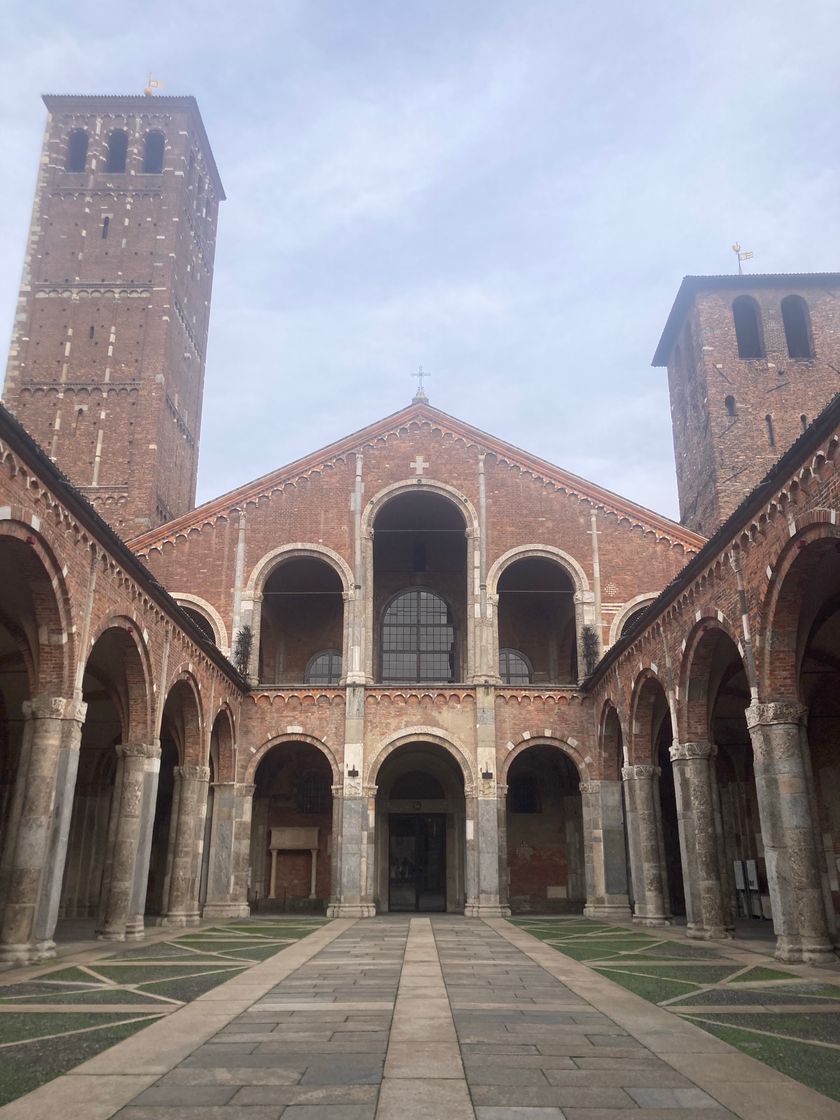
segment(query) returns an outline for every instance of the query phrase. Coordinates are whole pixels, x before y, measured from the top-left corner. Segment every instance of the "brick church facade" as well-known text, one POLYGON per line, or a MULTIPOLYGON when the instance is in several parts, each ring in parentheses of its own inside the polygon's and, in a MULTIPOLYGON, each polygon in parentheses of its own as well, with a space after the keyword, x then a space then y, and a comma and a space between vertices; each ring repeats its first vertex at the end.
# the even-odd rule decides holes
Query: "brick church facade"
POLYGON ((0 782, 0 961, 17 962, 48 957, 63 930, 82 926, 109 940, 138 939, 149 924, 177 926, 275 908, 364 918, 379 912, 444 911, 476 916, 573 911, 653 925, 684 919, 689 937, 730 937, 747 921, 773 921, 781 959, 822 961, 833 957, 840 900, 840 707, 840 530, 836 527, 840 275, 688 277, 680 288, 654 359, 668 369, 682 524, 675 523, 433 408, 421 390, 406 409, 199 507, 194 502, 216 224, 223 187, 193 98, 45 97, 49 114, 0 420, 0 782))

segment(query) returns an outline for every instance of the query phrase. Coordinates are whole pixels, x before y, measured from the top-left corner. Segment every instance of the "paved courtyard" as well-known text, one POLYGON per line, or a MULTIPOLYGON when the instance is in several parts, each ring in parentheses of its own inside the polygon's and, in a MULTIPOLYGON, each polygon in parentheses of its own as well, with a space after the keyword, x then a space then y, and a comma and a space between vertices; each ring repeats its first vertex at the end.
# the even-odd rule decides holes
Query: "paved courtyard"
POLYGON ((47 1085, 0 1110, 1 1120, 38 1120, 60 1114, 64 1120, 280 1120, 641 1120, 839 1118, 840 1105, 758 1062, 503 921, 483 921, 441 916, 332 922, 47 1085))

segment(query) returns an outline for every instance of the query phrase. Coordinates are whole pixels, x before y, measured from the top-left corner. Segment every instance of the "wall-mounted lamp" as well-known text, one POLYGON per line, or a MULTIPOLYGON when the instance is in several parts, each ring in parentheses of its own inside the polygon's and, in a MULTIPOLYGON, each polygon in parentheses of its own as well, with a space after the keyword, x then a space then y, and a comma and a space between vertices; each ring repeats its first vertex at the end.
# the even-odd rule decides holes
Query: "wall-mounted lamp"
POLYGON ((359 776, 359 772, 354 765, 353 767, 349 768, 348 767, 347 776, 351 778, 356 778, 359 776))
POLYGON ((494 776, 492 772, 488 770, 485 770, 480 773, 483 780, 492 780, 494 776))

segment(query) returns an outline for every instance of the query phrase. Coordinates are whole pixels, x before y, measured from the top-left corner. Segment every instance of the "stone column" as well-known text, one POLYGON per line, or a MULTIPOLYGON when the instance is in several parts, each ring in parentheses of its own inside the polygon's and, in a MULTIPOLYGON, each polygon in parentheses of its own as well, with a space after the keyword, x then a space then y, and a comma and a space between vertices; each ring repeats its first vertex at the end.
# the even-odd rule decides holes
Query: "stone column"
POLYGON ((585 867, 587 901, 583 912, 586 917, 628 920, 631 916, 628 894, 628 882, 624 832, 624 814, 621 782, 617 780, 594 780, 580 784, 583 812, 585 867))
POLYGON ((57 918, 78 762, 78 751, 86 707, 81 701, 56 697, 39 697, 23 703, 24 727, 21 751, 9 817, 7 850, 4 854, 2 879, 6 901, 0 933, 0 962, 22 963, 54 956, 55 947, 52 938, 57 918))
POLYGON ((364 765, 364 713, 365 689, 363 684, 351 684, 348 679, 346 691, 344 763, 345 771, 342 795, 338 900, 332 908, 335 917, 371 917, 376 914, 373 899, 375 807, 376 786, 362 786, 364 765))
POLYGON ((660 926, 670 924, 665 901, 665 871, 659 832, 659 815, 657 806, 659 768, 652 765, 639 764, 622 767, 622 775, 627 797, 628 831, 635 906, 634 923, 649 926, 660 926))
POLYGON ((794 702, 753 703, 745 711, 754 753, 754 770, 768 882, 777 941, 776 956, 779 960, 827 963, 836 960, 828 933, 821 883, 816 830, 806 778, 801 730, 806 713, 804 707, 794 702))
POLYGON ((115 814, 114 843, 110 868, 110 877, 103 909, 103 924, 97 935, 102 940, 125 941, 131 909, 135 873, 142 827, 146 760, 157 755, 159 749, 156 744, 128 743, 116 746, 119 762, 111 811, 115 814))
POLYGON ((472 892, 468 875, 466 883, 467 914, 476 917, 502 917, 499 895, 499 833, 496 776, 495 688, 487 682, 476 686, 476 710, 478 783, 474 793, 472 809, 467 806, 467 866, 472 858, 474 868, 472 892), (471 820, 474 833, 471 838, 469 830, 471 820), (468 908, 472 897, 472 909, 468 908))
POLYGON ((172 845, 167 907, 161 925, 178 928, 197 925, 200 919, 198 901, 197 853, 200 852, 204 818, 201 808, 206 805, 207 789, 210 773, 209 766, 185 765, 174 770, 179 789, 177 816, 174 825, 174 841, 172 845))
POLYGON ((237 799, 235 782, 214 783, 213 816, 211 826, 207 889, 207 894, 203 910, 203 918, 223 918, 248 916, 249 910, 247 899, 247 863, 249 847, 249 829, 246 830, 244 849, 244 866, 241 852, 237 849, 238 833, 242 833, 241 818, 237 822, 237 799))
POLYGON ((503 917, 509 917, 511 913, 509 899, 508 845, 507 836, 507 802, 508 786, 497 784, 496 788, 497 796, 498 831, 499 861, 499 892, 500 910, 503 917))
POLYGON ((159 742, 156 741, 148 746, 144 767, 143 784, 143 795, 137 857, 135 863, 134 879, 128 920, 126 926, 126 940, 141 940, 145 935, 145 915, 149 870, 153 837, 153 828, 157 804, 157 794, 159 778, 161 753, 159 742))
POLYGON ((332 828, 330 840, 330 895, 326 913, 329 918, 337 916, 339 902, 339 879, 341 863, 342 800, 344 791, 342 785, 335 785, 331 787, 332 797, 332 828))
POLYGON ((720 876, 720 866, 717 848, 717 833, 711 769, 712 745, 707 741, 680 743, 675 741, 670 749, 670 757, 673 765, 681 856, 686 902, 688 938, 712 939, 732 936, 727 927, 727 913, 720 876))

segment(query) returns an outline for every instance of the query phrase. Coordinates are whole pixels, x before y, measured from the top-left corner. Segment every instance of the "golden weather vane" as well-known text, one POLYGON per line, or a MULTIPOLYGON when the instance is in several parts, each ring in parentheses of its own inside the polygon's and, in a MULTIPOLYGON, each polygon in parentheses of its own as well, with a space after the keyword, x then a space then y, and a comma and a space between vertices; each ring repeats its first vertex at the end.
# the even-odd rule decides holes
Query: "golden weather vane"
POLYGON ((743 270, 742 266, 743 262, 752 259, 754 255, 753 251, 748 251, 742 250, 740 243, 736 242, 731 247, 733 252, 736 254, 738 262, 738 274, 743 276, 743 270))
POLYGON ((151 71, 148 76, 148 81, 146 86, 143 91, 144 95, 147 97, 152 97, 156 90, 163 87, 163 82, 153 77, 151 71))

